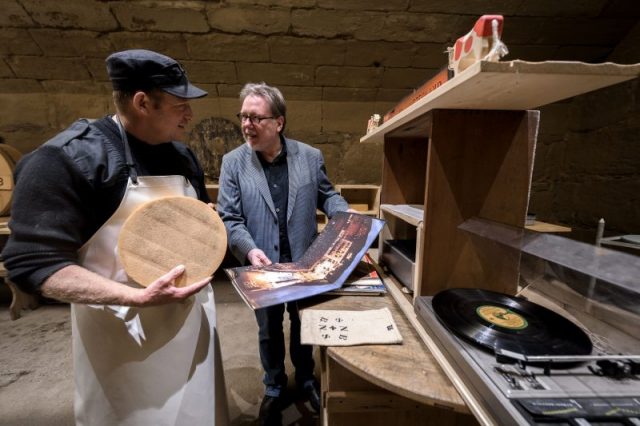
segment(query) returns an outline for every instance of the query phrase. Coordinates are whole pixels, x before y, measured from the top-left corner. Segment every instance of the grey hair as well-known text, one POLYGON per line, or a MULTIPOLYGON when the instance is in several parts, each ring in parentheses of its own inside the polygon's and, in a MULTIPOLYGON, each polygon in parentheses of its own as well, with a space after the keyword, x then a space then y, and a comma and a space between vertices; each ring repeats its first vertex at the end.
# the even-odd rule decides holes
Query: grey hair
POLYGON ((268 85, 264 82, 259 83, 246 83, 239 93, 239 98, 241 102, 244 102, 245 98, 252 96, 257 96, 266 100, 270 106, 271 113, 274 117, 278 117, 282 116, 285 120, 281 132, 283 132, 286 124, 286 103, 284 97, 279 89, 268 85))

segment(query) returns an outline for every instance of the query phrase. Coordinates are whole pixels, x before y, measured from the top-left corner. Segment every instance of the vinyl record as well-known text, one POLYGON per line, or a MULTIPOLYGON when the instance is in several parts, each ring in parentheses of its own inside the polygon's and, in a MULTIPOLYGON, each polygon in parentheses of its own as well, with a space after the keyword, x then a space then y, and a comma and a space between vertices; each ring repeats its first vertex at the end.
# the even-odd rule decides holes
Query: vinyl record
POLYGON ((522 298, 484 290, 459 288, 444 290, 433 297, 432 305, 437 317, 448 329, 463 338, 493 351, 500 348, 530 356, 541 355, 589 355, 592 350, 592 344, 586 333, 579 327, 564 317, 546 308, 522 298))

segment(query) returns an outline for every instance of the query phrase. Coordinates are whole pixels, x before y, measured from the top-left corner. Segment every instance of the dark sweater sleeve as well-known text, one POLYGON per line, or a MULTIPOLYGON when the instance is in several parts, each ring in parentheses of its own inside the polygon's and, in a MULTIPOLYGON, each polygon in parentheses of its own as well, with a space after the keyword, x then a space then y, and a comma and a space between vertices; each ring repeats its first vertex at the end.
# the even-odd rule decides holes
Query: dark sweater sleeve
POLYGON ((36 292, 46 279, 60 269, 77 262, 77 251, 83 244, 91 216, 90 205, 93 201, 92 196, 91 185, 60 147, 52 146, 43 146, 23 159, 18 165, 16 172, 16 182, 12 203, 12 215, 9 224, 11 234, 2 253, 3 260, 9 273, 9 278, 23 290, 29 292, 36 292))

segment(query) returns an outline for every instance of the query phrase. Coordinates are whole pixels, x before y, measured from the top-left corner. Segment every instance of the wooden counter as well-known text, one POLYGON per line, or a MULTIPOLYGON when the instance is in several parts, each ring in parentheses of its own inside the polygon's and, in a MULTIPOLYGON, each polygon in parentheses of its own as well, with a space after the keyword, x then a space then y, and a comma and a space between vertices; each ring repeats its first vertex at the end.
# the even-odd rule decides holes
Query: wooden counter
POLYGON ((415 331, 414 327, 406 318, 390 295, 380 296, 344 296, 338 297, 318 296, 305 303, 307 309, 350 310, 363 310, 389 308, 403 338, 403 343, 399 345, 371 345, 340 347, 323 347, 321 351, 322 365, 322 420, 324 425, 402 425, 425 424, 425 418, 429 418, 435 424, 454 424, 458 425, 477 424, 459 394, 415 331))

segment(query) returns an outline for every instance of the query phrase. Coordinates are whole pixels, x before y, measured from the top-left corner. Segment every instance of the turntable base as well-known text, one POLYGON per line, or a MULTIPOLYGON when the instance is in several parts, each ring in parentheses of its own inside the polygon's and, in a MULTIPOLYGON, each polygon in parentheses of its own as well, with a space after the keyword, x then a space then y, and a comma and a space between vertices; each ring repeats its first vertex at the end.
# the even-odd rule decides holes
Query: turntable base
MULTIPOLYGON (((487 413, 491 418, 488 424, 516 424, 549 425, 553 424, 590 425, 602 424, 619 426, 640 424, 640 388, 637 373, 632 370, 625 371, 620 374, 606 374, 595 365, 587 362, 550 368, 536 364, 505 362, 499 359, 485 347, 465 340, 448 329, 445 321, 438 317, 432 297, 421 296, 416 299, 416 314, 421 323, 434 340, 448 361, 458 372, 469 394, 487 408, 487 413)), ((602 352, 603 357, 616 355, 602 352)))

